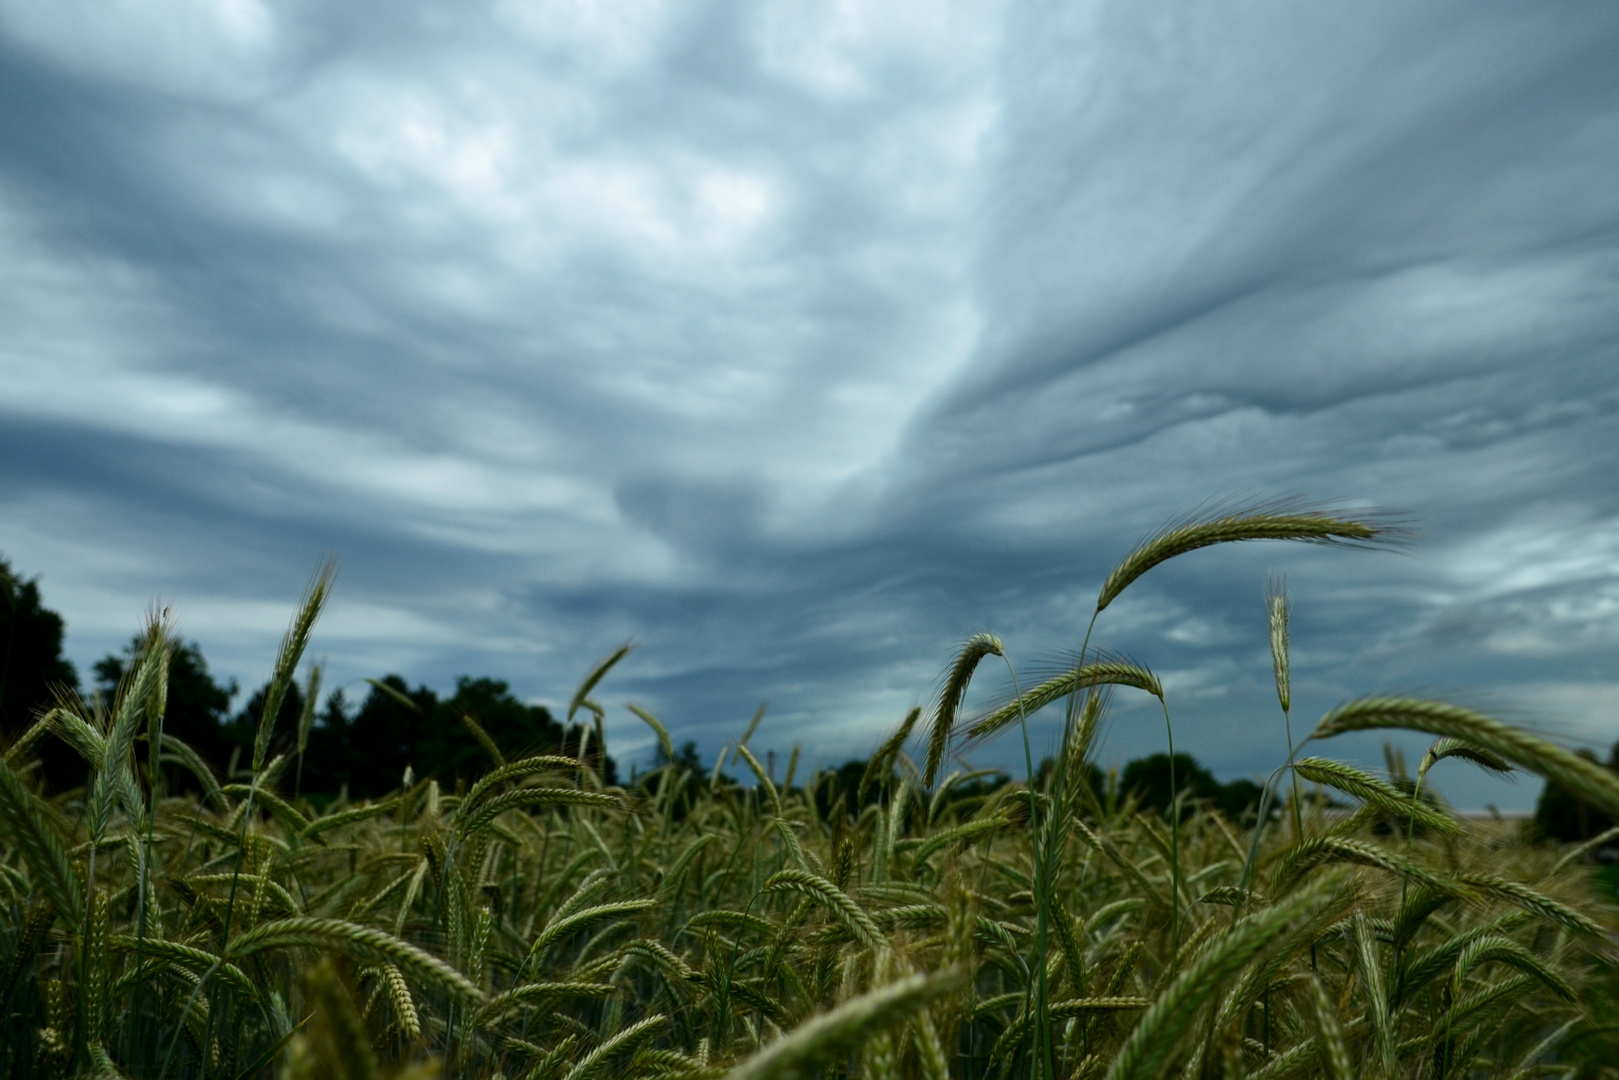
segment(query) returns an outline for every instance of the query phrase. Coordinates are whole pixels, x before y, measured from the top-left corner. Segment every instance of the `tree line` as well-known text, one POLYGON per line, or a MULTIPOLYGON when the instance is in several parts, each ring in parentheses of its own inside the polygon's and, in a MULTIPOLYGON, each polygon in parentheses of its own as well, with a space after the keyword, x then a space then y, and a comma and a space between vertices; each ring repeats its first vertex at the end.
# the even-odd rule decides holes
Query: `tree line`
MULTIPOLYGON (((398 788, 408 773, 416 779, 433 777, 449 788, 488 769, 490 752, 578 754, 583 749, 608 783, 618 783, 617 763, 605 753, 599 727, 560 723, 545 706, 522 702, 500 678, 460 676, 448 697, 391 673, 368 683, 367 693, 354 702, 342 688, 329 692, 323 704, 307 702, 305 687, 290 686, 274 728, 283 740, 277 751, 296 755, 287 778, 300 793, 322 798, 346 790, 352 798, 378 798, 398 788), (295 743, 301 729, 307 739, 301 751, 295 743)), ((124 650, 95 662, 88 687, 82 686, 75 667, 63 654, 65 620, 45 606, 36 579, 21 579, 0 556, 0 741, 7 745, 64 695, 109 702, 134 663, 142 639, 137 635, 124 650)), ((189 744, 223 779, 250 756, 268 685, 258 687, 234 713, 230 704, 241 692, 234 680, 221 683, 212 674, 197 642, 178 644, 171 657, 164 731, 189 744)), ((1258 807, 1261 787, 1247 779, 1221 783, 1190 754, 1175 754, 1174 772, 1184 801, 1205 803, 1239 821, 1258 807)), ((1534 821, 1543 836, 1564 841, 1590 838, 1615 825, 1606 814, 1550 783, 1538 799, 1534 821)), ((1116 792, 1135 796, 1142 808, 1164 811, 1172 804, 1170 755, 1158 753, 1127 763, 1114 783, 1116 792)), ((78 754, 57 740, 47 740, 40 750, 42 781, 51 790, 68 790, 83 783, 86 765, 78 754)), ((828 787, 847 799, 875 799, 875 791, 861 789, 868 762, 854 759, 833 770, 837 780, 828 787)), ((695 782, 703 772, 694 743, 687 742, 671 757, 683 784, 695 782)), ((192 782, 188 774, 176 769, 170 777, 177 791, 192 782)), ((1101 793, 1107 779, 1092 765, 1091 785, 1101 793)), ((1615 745, 1606 766, 1619 772, 1619 744, 1615 745)))
MULTIPOLYGON (((591 745, 590 728, 558 722, 546 707, 520 701, 502 679, 462 676, 447 697, 392 673, 369 683, 366 694, 353 701, 341 687, 314 704, 305 698, 309 688, 292 685, 284 699, 274 729, 281 741, 275 751, 296 755, 283 778, 287 786, 318 797, 346 789, 352 798, 377 798, 399 787, 408 769, 417 780, 432 776, 448 787, 486 771, 490 763, 484 739, 510 752, 577 754, 582 747, 609 783, 617 782, 616 763, 591 745), (307 735, 301 754, 296 744, 301 727, 307 735)), ((20 580, 0 557, 0 737, 8 745, 61 698, 78 696, 90 703, 113 701, 119 683, 134 666, 142 639, 138 634, 122 651, 95 662, 87 687, 63 652, 65 620, 45 606, 36 580, 20 580)), ((190 745, 222 779, 247 764, 269 685, 258 687, 236 711, 230 707, 241 691, 235 681, 216 680, 197 642, 183 642, 171 652, 164 731, 190 745)), ((52 791, 68 790, 84 783, 84 759, 58 740, 45 740, 40 752, 43 783, 52 791)), ((167 773, 178 791, 192 782, 184 770, 167 773)))

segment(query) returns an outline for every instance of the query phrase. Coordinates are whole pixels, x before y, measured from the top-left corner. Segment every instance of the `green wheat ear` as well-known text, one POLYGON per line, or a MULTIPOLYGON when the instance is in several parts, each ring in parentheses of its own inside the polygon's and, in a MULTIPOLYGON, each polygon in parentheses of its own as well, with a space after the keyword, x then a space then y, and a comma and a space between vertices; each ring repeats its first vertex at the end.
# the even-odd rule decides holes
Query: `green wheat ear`
POLYGON ((588 707, 590 693, 620 661, 634 649, 634 644, 627 641, 594 665, 576 690, 567 710, 567 720, 571 721, 581 707, 588 707))
POLYGON ((956 969, 937 973, 914 975, 857 996, 832 1010, 813 1016, 727 1073, 724 1080, 794 1080, 815 1075, 821 1065, 856 1050, 872 1036, 901 1025, 933 1002, 955 991, 965 980, 964 973, 956 969))
POLYGON ((967 640, 950 668, 933 710, 933 719, 922 786, 932 789, 948 746, 957 713, 976 667, 987 655, 1003 656, 1003 646, 999 638, 989 633, 978 633, 967 640))
POLYGON ((1104 654, 1103 658, 1057 675, 975 719, 968 728, 967 737, 974 742, 981 742, 1044 707, 1083 690, 1102 687, 1121 686, 1142 690, 1161 700, 1164 692, 1158 678, 1149 668, 1125 659, 1104 654))
POLYGON ((1401 728, 1462 740, 1471 746, 1542 775, 1609 813, 1619 817, 1619 777, 1595 762, 1588 761, 1530 733, 1465 708, 1434 701, 1397 697, 1372 697, 1352 701, 1328 713, 1318 725, 1313 738, 1323 738, 1358 730, 1401 728))
POLYGON ((1463 739, 1454 737, 1444 737, 1435 741, 1424 755, 1417 773, 1417 779, 1419 783, 1429 770, 1440 761, 1452 757, 1467 761, 1490 772, 1505 776, 1512 773, 1514 767, 1510 762, 1489 750, 1475 746, 1463 739))
POLYGON ((1364 547, 1395 542, 1408 534, 1390 515, 1377 512, 1356 512, 1303 508, 1284 502, 1257 506, 1173 523, 1136 546, 1110 573, 1099 592, 1096 611, 1104 610, 1134 581, 1154 567, 1170 559, 1201 548, 1219 544, 1257 540, 1277 540, 1324 544, 1341 544, 1364 547))
POLYGON ((1332 892, 1343 887, 1343 879, 1336 875, 1325 875, 1307 887, 1233 925, 1228 931, 1206 946, 1153 1003, 1139 1021, 1107 1072, 1107 1080, 1143 1080, 1165 1076, 1178 1046, 1197 1028, 1203 1006, 1215 1000, 1222 985, 1242 972, 1283 934, 1290 924, 1321 904, 1333 905, 1332 892))
POLYGON ((873 754, 862 774, 857 790, 857 798, 863 798, 866 792, 872 785, 880 782, 885 783, 890 773, 893 761, 910 735, 921 715, 921 706, 909 710, 896 730, 873 754))
POLYGON ((300 608, 283 638, 254 740, 252 771, 256 776, 262 769, 273 731, 285 695, 293 680, 297 666, 308 643, 314 624, 328 599, 336 576, 337 566, 335 560, 327 560, 316 572, 305 592, 300 608))
POLYGON ((19 850, 31 873, 61 920, 71 925, 82 923, 84 886, 58 835, 33 792, 28 789, 6 761, 0 758, 0 818, 7 826, 9 844, 19 850))
POLYGON ((1287 592, 1286 578, 1273 575, 1268 582, 1265 595, 1270 646, 1278 699, 1284 714, 1290 712, 1291 700, 1289 622, 1291 605, 1287 592))
POLYGON ((300 1065, 310 1070, 306 1075, 328 1077, 332 1080, 376 1080, 378 1073, 376 1056, 365 1030, 365 1025, 345 986, 330 962, 323 961, 306 975, 305 980, 313 1015, 308 1036, 298 1037, 308 1041, 298 1056, 300 1065))

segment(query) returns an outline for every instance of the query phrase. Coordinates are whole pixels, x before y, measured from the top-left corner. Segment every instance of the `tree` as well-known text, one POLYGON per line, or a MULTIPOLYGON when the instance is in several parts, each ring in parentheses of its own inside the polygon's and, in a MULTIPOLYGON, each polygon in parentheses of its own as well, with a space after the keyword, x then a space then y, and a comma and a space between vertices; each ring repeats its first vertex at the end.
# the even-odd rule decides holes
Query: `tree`
MULTIPOLYGON (((1210 802, 1231 820, 1239 820, 1259 805, 1261 789, 1251 781, 1241 779, 1223 785, 1189 753, 1176 753, 1174 757, 1174 785, 1179 788, 1183 815, 1190 812, 1190 803, 1200 801, 1210 802)), ((1141 808, 1164 812, 1170 806, 1174 792, 1170 780, 1170 755, 1158 753, 1128 762, 1121 777, 1121 790, 1136 794, 1141 808)))
MULTIPOLYGON (((0 732, 8 743, 26 731, 41 710, 50 707, 59 694, 77 695, 78 679, 74 666, 62 654, 65 626, 61 615, 44 607, 36 579, 17 579, 4 557, 0 557, 0 680, 0 732)), ((76 753, 55 739, 47 739, 38 746, 47 785, 61 789, 82 784, 87 769, 76 753)))
MULTIPOLYGON (((1580 799, 1564 788, 1548 779, 1537 802, 1534 820, 1538 831, 1545 838, 1562 842, 1575 842, 1589 839, 1613 827, 1614 821, 1603 811, 1580 799)), ((1619 771, 1619 742, 1611 751, 1607 768, 1619 771)), ((1581 749, 1574 752, 1593 763, 1598 760, 1591 750, 1581 749)))
MULTIPOLYGON (((453 784, 456 779, 471 781, 494 765, 491 758, 462 719, 466 716, 482 728, 507 760, 538 754, 559 752, 567 739, 563 728, 544 706, 526 704, 511 693, 507 683, 498 679, 462 676, 457 679, 455 695, 443 702, 424 732, 421 757, 441 783, 453 784)), ((613 777, 604 776, 604 782, 613 783, 613 777)))
MULTIPOLYGON (((353 712, 339 690, 329 697, 310 734, 302 776, 303 792, 334 794, 346 785, 352 798, 378 797, 397 789, 408 766, 416 779, 436 778, 447 789, 476 779, 494 765, 491 757, 463 718, 468 717, 483 730, 507 761, 534 754, 573 752, 578 748, 580 729, 561 726, 544 706, 526 704, 513 694, 505 681, 484 677, 459 676, 453 696, 443 700, 427 686, 410 687, 401 676, 391 674, 378 681, 353 712)), ((616 765, 609 756, 599 766, 607 783, 616 783, 616 765)), ((277 732, 294 733, 297 713, 277 724, 277 732)))

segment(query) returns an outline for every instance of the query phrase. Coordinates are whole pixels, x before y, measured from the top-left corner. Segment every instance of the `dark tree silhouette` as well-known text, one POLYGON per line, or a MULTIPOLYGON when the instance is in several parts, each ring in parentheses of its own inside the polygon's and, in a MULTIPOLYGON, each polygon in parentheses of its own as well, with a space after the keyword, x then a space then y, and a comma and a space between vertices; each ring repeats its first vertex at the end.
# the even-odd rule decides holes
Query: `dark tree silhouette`
MULTIPOLYGON (((1183 815, 1191 813, 1190 802, 1204 801, 1212 804, 1229 818, 1239 821, 1258 806, 1261 790, 1258 784, 1240 779, 1223 785, 1189 753, 1176 753, 1174 757, 1174 782, 1182 797, 1183 815)), ((1173 792, 1170 779, 1170 755, 1158 753, 1128 762, 1120 778, 1120 790, 1136 794, 1143 809, 1165 812, 1171 804, 1173 792)))
MULTIPOLYGON (((346 785, 351 797, 377 797, 397 789, 408 766, 416 780, 432 777, 449 790, 486 772, 493 761, 462 717, 469 717, 487 734, 507 761, 539 753, 573 753, 578 749, 580 728, 563 728, 545 707, 527 704, 512 694, 506 681, 484 677, 459 677, 454 694, 444 700, 424 685, 412 689, 399 675, 389 675, 380 681, 353 712, 339 691, 330 696, 311 733, 302 776, 303 791, 334 794, 346 785)), ((616 783, 616 765, 610 757, 596 763, 608 783, 616 783)), ((295 733, 296 713, 282 728, 289 739, 295 733)))
MULTIPOLYGON (((1603 811, 1578 798, 1567 790, 1548 780, 1537 802, 1534 820, 1539 833, 1545 838, 1565 842, 1574 842, 1589 839, 1613 827, 1614 821, 1603 811)), ((1611 751, 1607 767, 1619 771, 1619 742, 1611 751)), ((1593 762, 1599 760, 1591 750, 1581 749, 1575 753, 1593 762)))
MULTIPOLYGON (((0 731, 7 743, 27 730, 42 709, 50 707, 58 693, 77 694, 78 680, 74 666, 62 654, 65 626, 61 615, 44 607, 36 579, 23 580, 15 576, 8 562, 0 557, 0 731)), ((47 786, 60 790, 81 784, 87 774, 85 765, 75 752, 55 739, 45 739, 38 747, 47 786)))
MULTIPOLYGON (((443 702, 423 736, 421 759, 442 783, 474 779, 493 764, 488 754, 461 719, 468 716, 484 730, 508 760, 540 753, 555 753, 565 745, 565 731, 545 707, 526 704, 512 694, 506 682, 491 678, 459 677, 454 695, 443 702)), ((613 777, 603 777, 611 784, 613 777)))

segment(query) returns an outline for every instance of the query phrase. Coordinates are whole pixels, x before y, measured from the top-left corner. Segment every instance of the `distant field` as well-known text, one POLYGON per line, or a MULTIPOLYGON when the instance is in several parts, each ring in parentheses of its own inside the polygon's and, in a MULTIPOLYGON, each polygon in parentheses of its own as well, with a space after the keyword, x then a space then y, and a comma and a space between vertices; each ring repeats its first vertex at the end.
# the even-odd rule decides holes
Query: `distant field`
MULTIPOLYGON (((959 710, 974 669, 1001 649, 987 634, 968 640, 929 708, 909 715, 861 774, 769 775, 741 736, 712 767, 694 767, 650 713, 662 764, 623 787, 603 782, 600 734, 564 754, 499 745, 480 732, 488 770, 453 790, 413 778, 384 799, 316 805, 293 792, 302 732, 261 727, 250 759, 227 778, 162 729, 169 635, 154 624, 116 699, 104 711, 63 704, 7 749, 0 770, 0 1065, 10 1077, 496 1077, 565 1080, 722 1077, 1419 1078, 1619 1075, 1619 989, 1613 955, 1619 867, 1589 861, 1611 834, 1577 846, 1533 842, 1522 820, 1455 815, 1425 791, 1431 768, 1526 769, 1619 816, 1619 783, 1609 771, 1523 731, 1445 703, 1370 697, 1339 707, 1313 727, 1318 747, 1339 732, 1394 728, 1429 733, 1436 740, 1413 776, 1375 776, 1320 755, 1280 762, 1257 808, 1227 811, 1190 795, 1153 810, 1090 766, 1091 741, 1113 692, 1149 694, 1162 703, 1171 755, 1173 707, 1150 669, 1082 646, 1076 668, 970 717, 959 710), (1065 709, 1062 752, 1011 783, 952 769, 951 750, 965 742, 1026 737, 1027 715, 1050 703, 1065 709), (65 740, 90 763, 86 788, 42 795, 33 761, 46 740, 65 740)), ((1213 543, 1261 539, 1373 544, 1387 535, 1376 518, 1271 510, 1188 522, 1142 543, 1106 579, 1095 614, 1156 564, 1213 543)), ((274 719, 326 595, 319 578, 288 633, 263 711, 274 719)), ((1285 593, 1269 598, 1279 726, 1292 744, 1285 593)), ((570 710, 589 714, 610 662, 587 676, 570 710)))

